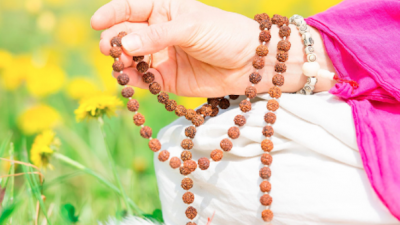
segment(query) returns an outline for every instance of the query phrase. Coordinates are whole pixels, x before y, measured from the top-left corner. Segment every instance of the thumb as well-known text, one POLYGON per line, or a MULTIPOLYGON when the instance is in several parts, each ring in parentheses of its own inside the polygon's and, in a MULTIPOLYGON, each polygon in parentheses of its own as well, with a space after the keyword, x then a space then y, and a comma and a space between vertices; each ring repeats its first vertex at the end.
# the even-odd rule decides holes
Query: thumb
POLYGON ((154 53, 173 45, 181 45, 184 41, 189 39, 190 32, 184 31, 187 30, 184 25, 183 27, 180 23, 171 21, 169 22, 151 25, 147 27, 140 30, 135 31, 129 34, 122 38, 122 45, 126 53, 130 55, 144 55, 154 53))

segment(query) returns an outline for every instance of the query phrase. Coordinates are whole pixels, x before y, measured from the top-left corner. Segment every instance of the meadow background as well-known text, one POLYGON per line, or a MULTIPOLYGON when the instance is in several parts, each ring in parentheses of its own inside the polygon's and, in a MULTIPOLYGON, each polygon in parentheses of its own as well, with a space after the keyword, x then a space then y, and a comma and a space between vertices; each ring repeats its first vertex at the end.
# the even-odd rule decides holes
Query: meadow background
MULTIPOLYGON (((120 217, 129 212, 123 202, 129 197, 132 213, 162 220, 158 190, 153 165, 153 152, 148 149, 148 141, 140 137, 139 128, 132 123, 132 114, 127 110, 118 110, 115 116, 104 117, 106 138, 104 139, 97 120, 77 122, 74 112, 78 107, 81 99, 102 94, 114 97, 125 105, 126 101, 119 96, 120 88, 111 76, 112 57, 103 56, 98 49, 98 44, 100 33, 91 29, 89 21, 95 10, 109 1, 101 0, 0 0, 0 152, 2 159, 0 163, 0 205, 1 209, 0 224, 36 224, 70 224, 93 224, 106 220, 109 216, 120 217), (44 164, 39 167, 44 179, 42 184, 38 174, 31 174, 36 171, 29 166, 16 165, 3 159, 14 159, 27 163, 32 163, 32 154, 37 154, 33 148, 35 143, 46 137, 50 140, 47 146, 36 145, 43 154, 38 160, 44 164), (113 166, 118 176, 122 187, 127 195, 125 199, 118 194, 118 182, 113 175, 113 166), (112 157, 107 154, 106 144, 109 148, 112 157), (41 205, 39 213, 37 204, 41 205), (6 175, 20 175, 12 177, 6 175)), ((306 17, 322 11, 340 2, 339 0, 251 0, 201 0, 206 4, 243 14, 251 18, 257 13, 265 12, 271 15, 276 13, 290 17, 294 13, 306 17)), ((156 134, 162 128, 177 118, 176 114, 166 112, 161 104, 153 104, 157 99, 147 91, 135 88, 135 97, 141 104, 141 111, 146 117, 146 122, 156 134)), ((189 98, 174 96, 178 103, 190 108, 194 108, 207 101, 202 98, 189 98)))

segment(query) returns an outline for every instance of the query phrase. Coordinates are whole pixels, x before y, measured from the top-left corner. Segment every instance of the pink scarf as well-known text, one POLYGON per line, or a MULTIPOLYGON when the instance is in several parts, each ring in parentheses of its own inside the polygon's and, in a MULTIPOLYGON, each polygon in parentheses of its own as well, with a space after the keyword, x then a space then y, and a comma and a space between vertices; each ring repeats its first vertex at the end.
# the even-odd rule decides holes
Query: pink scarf
POLYGON ((400 220, 400 0, 347 0, 322 13, 313 16, 307 19, 307 23, 320 31, 327 51, 335 67, 338 76, 342 79, 355 81, 360 85, 356 89, 349 83, 343 82, 337 84, 329 92, 345 100, 352 108, 358 144, 364 167, 371 184, 377 195, 395 217, 400 220))

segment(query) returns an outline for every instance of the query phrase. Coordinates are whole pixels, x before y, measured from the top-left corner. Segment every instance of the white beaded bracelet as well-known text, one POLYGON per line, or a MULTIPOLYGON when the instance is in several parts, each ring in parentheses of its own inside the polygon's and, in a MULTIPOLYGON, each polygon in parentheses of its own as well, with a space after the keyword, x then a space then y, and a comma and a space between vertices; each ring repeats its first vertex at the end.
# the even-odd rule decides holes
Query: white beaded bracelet
POLYGON ((303 17, 298 15, 293 15, 289 20, 290 23, 296 25, 297 28, 302 35, 302 39, 305 47, 305 51, 307 56, 307 62, 304 63, 302 69, 304 75, 308 77, 307 82, 302 89, 295 93, 299 94, 308 95, 312 94, 316 84, 318 80, 317 77, 324 77, 333 80, 335 73, 331 72, 327 70, 321 69, 319 64, 317 61, 317 57, 314 51, 314 46, 313 48, 314 41, 311 34, 310 29, 303 17))

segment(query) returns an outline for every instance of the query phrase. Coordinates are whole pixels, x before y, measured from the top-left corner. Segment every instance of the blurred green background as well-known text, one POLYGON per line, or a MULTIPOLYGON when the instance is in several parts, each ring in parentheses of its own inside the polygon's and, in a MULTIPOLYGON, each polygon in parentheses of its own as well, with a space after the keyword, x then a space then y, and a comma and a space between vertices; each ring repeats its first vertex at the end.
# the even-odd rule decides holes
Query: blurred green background
MULTIPOLYGON (((53 130, 56 136, 52 138, 51 153, 43 156, 42 161, 48 159, 51 165, 40 169, 44 176, 44 185, 40 185, 37 174, 25 175, 31 171, 25 166, 15 166, 4 160, 0 161, 1 188, 0 193, 1 208, 0 223, 7 224, 35 224, 38 202, 41 193, 47 198, 42 203, 38 224, 92 224, 106 220, 109 216, 118 217, 125 214, 123 199, 111 188, 90 175, 90 170, 108 182, 117 186, 111 169, 113 165, 129 198, 145 213, 159 219, 160 204, 153 164, 153 152, 147 148, 148 141, 140 137, 139 128, 132 123, 132 114, 125 110, 118 110, 116 116, 105 117, 106 141, 113 157, 108 156, 97 120, 76 122, 74 110, 78 108, 80 99, 101 93, 119 98, 125 105, 126 101, 119 97, 120 88, 111 76, 112 57, 103 56, 98 49, 98 44, 100 33, 91 29, 89 21, 94 11, 107 2, 103 0, 93 1, 71 0, 1 0, 0 5, 0 144, 0 157, 32 163, 30 152, 35 141, 41 138, 36 136, 47 130, 53 130), (63 155, 86 167, 79 169, 61 159, 63 155), (19 173, 26 174, 13 178, 6 178, 5 176, 19 173), (52 151, 59 153, 61 157, 55 157, 52 151), (46 222, 45 215, 50 219, 46 222)), ((290 17, 294 13, 306 17, 325 10, 340 0, 290 0, 268 1, 255 0, 251 1, 227 0, 201 0, 206 4, 243 14, 251 18, 258 13, 265 12, 271 15, 276 13, 290 17)), ((135 88, 135 96, 141 104, 140 112, 146 116, 146 124, 153 128, 154 134, 178 117, 173 113, 166 112, 161 104, 153 104, 157 99, 147 91, 135 88)), ((203 103, 206 99, 172 96, 181 104, 189 108, 194 108, 203 103)))

